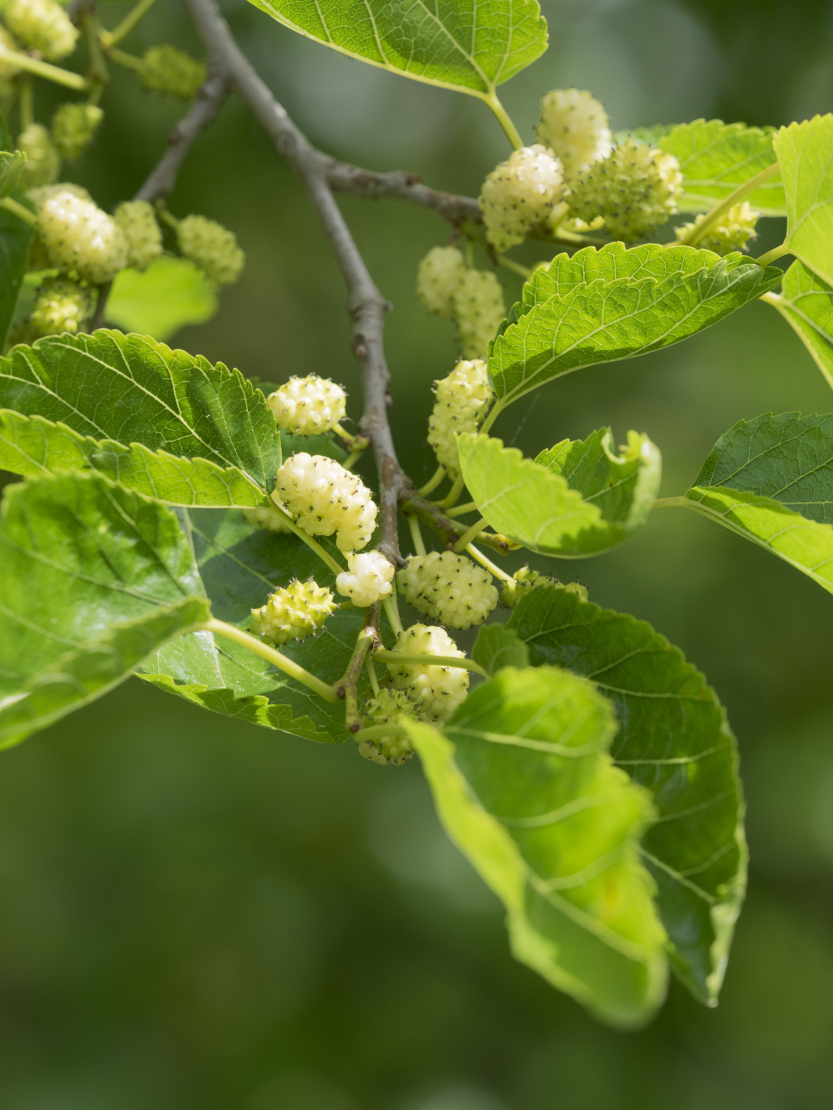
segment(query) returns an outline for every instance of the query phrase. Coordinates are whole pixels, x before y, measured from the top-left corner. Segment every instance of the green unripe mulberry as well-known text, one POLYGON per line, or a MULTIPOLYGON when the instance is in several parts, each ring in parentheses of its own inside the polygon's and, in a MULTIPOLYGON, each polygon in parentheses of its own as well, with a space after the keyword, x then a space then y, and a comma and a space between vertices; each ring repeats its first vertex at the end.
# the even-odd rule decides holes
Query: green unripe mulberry
POLYGON ((467 271, 462 253, 456 247, 433 247, 420 262, 417 275, 417 296, 429 312, 441 317, 450 318, 454 315, 454 294, 467 271))
POLYGON ((238 245, 233 233, 218 223, 200 215, 191 215, 179 221, 177 231, 180 249, 183 255, 198 266, 218 285, 232 284, 237 281, 245 263, 245 255, 238 245))
POLYGON ((285 588, 278 588, 269 598, 265 605, 252 611, 251 631, 277 647, 292 639, 303 639, 317 632, 336 608, 332 592, 324 587, 320 587, 310 578, 307 582, 293 581, 285 588))
POLYGON ((160 44, 147 50, 141 61, 141 66, 138 70, 141 81, 148 90, 186 100, 193 99, 206 79, 207 71, 205 63, 169 44, 160 44))
MULTIPOLYGON (((362 716, 367 727, 387 724, 395 725, 401 716, 416 718, 417 714, 416 708, 407 691, 394 687, 382 687, 374 697, 365 700, 362 707, 362 716)), ((400 735, 392 735, 360 742, 359 752, 364 758, 381 765, 400 765, 410 759, 414 751, 408 738, 400 735)))
POLYGON ((39 335, 55 335, 67 332, 74 334, 82 331, 93 311, 93 302, 88 290, 77 283, 65 278, 53 278, 44 282, 40 287, 31 318, 31 323, 39 335))
POLYGON ((17 148, 26 154, 27 161, 22 173, 22 184, 26 187, 49 185, 56 182, 60 172, 61 158, 48 130, 42 124, 32 123, 18 137, 17 148))
POLYGON ((11 0, 4 13, 4 20, 17 39, 26 46, 37 51, 48 61, 57 61, 71 54, 75 47, 79 33, 61 6, 53 0, 11 0))
POLYGON ((458 327, 462 352, 464 359, 484 359, 488 353, 488 346, 506 315, 503 290, 495 274, 490 271, 468 270, 453 295, 455 321, 458 327))
MULTIPOLYGON (((724 256, 732 252, 745 250, 749 241, 757 237, 755 230, 760 213, 753 210, 748 202, 744 201, 731 207, 716 225, 712 226, 703 237, 697 240, 696 247, 709 250, 719 255, 724 256)), ((701 214, 691 223, 684 224, 676 229, 677 239, 683 239, 691 231, 701 225, 708 218, 707 214, 701 214)))
POLYGON ((456 434, 464 432, 475 433, 483 420, 494 393, 487 371, 486 362, 479 360, 459 361, 451 374, 435 383, 436 401, 429 422, 428 442, 433 447, 438 461, 453 478, 459 474, 459 463, 456 434))
POLYGON ((599 215, 604 217, 605 225, 612 237, 627 242, 640 238, 659 226, 677 211, 677 201, 682 192, 683 179, 676 157, 629 139, 614 149, 609 157, 592 165, 580 174, 573 184, 569 203, 571 215, 590 223, 599 215))
POLYGON ((128 266, 143 272, 162 254, 162 234, 156 219, 153 207, 149 202, 140 200, 124 202, 118 206, 114 214, 114 218, 124 234, 128 248, 128 266))
POLYGON ((540 585, 563 590, 570 593, 574 593, 582 599, 586 601, 588 597, 588 589, 577 581, 569 583, 560 583, 557 577, 545 575, 526 566, 515 572, 513 576, 513 581, 505 583, 502 590, 500 600, 502 605, 508 608, 515 608, 523 595, 536 586, 540 585))
POLYGON ((104 114, 101 108, 95 105, 80 103, 65 103, 58 108, 52 119, 52 136, 58 151, 63 158, 70 160, 77 159, 86 151, 103 119, 104 114))
POLYGON ((422 613, 450 627, 465 629, 483 622, 498 604, 498 594, 489 572, 465 556, 449 551, 440 552, 433 551, 424 556, 413 556, 408 561, 408 565, 397 573, 398 589, 410 605, 422 613))

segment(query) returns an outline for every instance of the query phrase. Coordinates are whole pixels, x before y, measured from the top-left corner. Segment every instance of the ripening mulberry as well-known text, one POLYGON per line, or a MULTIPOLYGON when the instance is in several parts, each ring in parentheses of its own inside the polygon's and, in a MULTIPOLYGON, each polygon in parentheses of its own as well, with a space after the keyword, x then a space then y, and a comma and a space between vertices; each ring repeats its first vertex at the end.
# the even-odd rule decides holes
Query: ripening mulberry
MULTIPOLYGON (((20 72, 19 68, 13 62, 6 60, 0 55, 0 83, 4 84, 20 72)), ((0 24, 0 45, 7 50, 17 52, 20 48, 11 33, 4 27, 0 24)), ((9 88, 13 87, 10 83, 9 88)))
MULTIPOLYGON (((417 711, 417 715, 431 721, 442 721, 448 719, 465 699, 469 684, 469 673, 462 668, 425 664, 389 663, 387 665, 395 686, 407 692, 417 711)), ((415 624, 406 630, 400 637, 394 651, 411 654, 465 658, 465 654, 442 628, 415 624)))
POLYGON ((346 470, 336 461, 328 457, 301 452, 293 455, 283 463, 277 474, 277 489, 283 504, 296 523, 311 535, 336 535, 336 543, 341 551, 359 550, 367 545, 375 528, 377 509, 370 492, 356 475, 346 470))
MULTIPOLYGON (((724 215, 718 224, 710 228, 707 232, 696 244, 698 248, 710 250, 719 255, 724 256, 732 252, 745 250, 749 241, 757 237, 756 226, 760 213, 753 210, 748 202, 744 201, 731 207, 724 215)), ((694 222, 685 224, 676 229, 677 238, 682 239, 689 232, 703 223, 707 217, 706 213, 697 216, 694 222)))
POLYGON ((395 571, 393 564, 382 554, 377 551, 348 554, 349 572, 343 572, 336 577, 336 587, 339 593, 352 599, 355 605, 361 607, 369 606, 389 596, 392 592, 392 583, 395 571))
POLYGON ((489 344, 506 315, 503 291, 495 274, 491 271, 468 270, 453 295, 455 320, 458 326, 463 357, 467 359, 480 359, 487 357, 489 344))
POLYGON ((128 248, 128 266, 140 271, 146 270, 162 253, 162 234, 156 219, 153 206, 146 200, 124 202, 117 207, 113 217, 122 230, 126 239, 128 248))
POLYGON ((303 639, 318 631, 337 607, 332 592, 324 587, 319 587, 311 577, 304 583, 294 579, 287 588, 279 588, 272 593, 264 606, 252 610, 252 632, 272 644, 278 646, 292 639, 303 639))
POLYGON ((198 266, 218 285, 234 284, 238 279, 245 263, 245 255, 232 232, 216 222, 200 215, 191 215, 179 221, 177 232, 180 249, 183 255, 198 266))
POLYGON ((557 577, 545 575, 526 566, 515 572, 513 576, 513 581, 505 583, 502 590, 500 600, 502 605, 508 608, 515 608, 523 595, 535 586, 542 585, 564 590, 570 593, 574 593, 582 599, 586 601, 588 597, 588 589, 577 581, 569 583, 560 583, 557 577))
POLYGON ((244 518, 248 523, 276 533, 293 534, 287 522, 278 514, 265 507, 243 508, 244 518))
POLYGON ((68 182, 61 182, 53 184, 39 186, 28 189, 28 195, 39 211, 48 200, 60 193, 67 192, 82 200, 92 203, 92 198, 89 192, 82 186, 68 182))
POLYGON ((144 53, 138 73, 143 85, 149 90, 185 100, 193 99, 206 79, 207 71, 205 63, 169 44, 160 44, 150 48, 144 53))
POLYGON ((450 627, 465 629, 483 622, 498 604, 498 593, 488 572, 465 556, 449 551, 440 552, 433 551, 424 556, 412 556, 406 567, 398 572, 397 579, 399 593, 404 595, 407 602, 420 612, 450 627))
POLYGON ((417 275, 417 297, 430 312, 440 317, 451 318, 454 314, 454 294, 467 271, 462 253, 454 247, 433 247, 420 262, 417 275))
POLYGON ((331 430, 345 417, 346 394, 343 388, 332 381, 310 374, 303 378, 293 376, 281 387, 267 397, 267 402, 279 427, 293 434, 304 435, 322 434, 331 430))
POLYGON ((536 134, 540 144, 550 149, 562 165, 565 178, 570 181, 582 170, 610 155, 612 148, 608 117, 602 104, 586 91, 569 88, 550 91, 542 98, 541 115, 536 134))
POLYGON ((67 189, 54 195, 41 206, 39 217, 39 234, 53 265, 64 272, 75 272, 82 278, 93 284, 102 284, 112 279, 127 263, 127 244, 124 234, 116 222, 93 203, 82 199, 67 189))
POLYGON ((445 378, 435 382, 436 401, 429 422, 428 442, 434 450, 439 462, 454 479, 459 474, 459 460, 455 434, 463 432, 475 433, 483 420, 494 393, 487 371, 486 363, 481 360, 463 361, 457 363, 453 371, 445 378))
MULTIPOLYGON (((417 714, 416 708, 407 691, 394 687, 383 686, 375 696, 365 700, 362 706, 362 716, 367 726, 387 724, 395 725, 401 716, 415 718, 417 714)), ((364 758, 382 765, 401 765, 413 755, 413 748, 408 738, 400 735, 391 735, 371 740, 362 741, 359 746, 359 752, 364 758)))
POLYGON ((488 239, 500 253, 524 241, 529 231, 544 220, 552 208, 561 198, 563 190, 562 165, 545 146, 536 145, 515 150, 508 160, 498 165, 485 179, 479 199, 488 239))
POLYGON ((93 312, 93 302, 88 290, 77 283, 64 278, 47 279, 40 287, 30 319, 39 335, 55 335, 67 332, 75 334, 84 329, 84 325, 93 312))
POLYGON ((640 238, 664 222, 677 211, 677 201, 682 192, 683 177, 674 156, 629 139, 614 149, 608 158, 595 163, 580 173, 573 185, 569 202, 571 214, 589 223, 601 214, 611 237, 627 242, 640 238))
POLYGON ((79 33, 61 6, 53 0, 11 0, 3 14, 4 20, 17 39, 28 47, 38 51, 48 62, 60 60, 73 52, 79 33))
POLYGON ((22 172, 21 182, 25 187, 49 185, 55 182, 60 172, 61 158, 48 130, 42 124, 32 123, 18 137, 17 148, 26 154, 27 160, 22 172))
POLYGON ((61 157, 70 160, 78 159, 90 145, 103 119, 104 114, 101 108, 95 105, 69 102, 61 105, 54 114, 51 125, 54 142, 61 157))

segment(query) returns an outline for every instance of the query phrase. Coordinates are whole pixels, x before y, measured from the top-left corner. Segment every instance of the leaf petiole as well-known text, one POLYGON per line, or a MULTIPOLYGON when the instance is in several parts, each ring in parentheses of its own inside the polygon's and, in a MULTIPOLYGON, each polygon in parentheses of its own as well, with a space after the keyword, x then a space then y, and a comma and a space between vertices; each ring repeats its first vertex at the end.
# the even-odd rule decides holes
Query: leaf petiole
POLYGON ((754 260, 763 267, 790 253, 790 247, 786 242, 754 260))
POLYGON ((481 666, 472 660, 456 656, 444 656, 408 653, 381 649, 375 653, 374 657, 378 662, 410 664, 417 665, 424 664, 429 665, 464 669, 488 678, 490 674, 481 666))
POLYGON ((418 490, 419 496, 425 497, 432 492, 436 487, 440 485, 446 474, 445 468, 439 465, 434 474, 425 485, 418 490))
POLYGON ((0 207, 4 208, 17 216, 31 227, 36 229, 38 226, 38 221, 37 216, 24 206, 11 197, 5 197, 0 200, 0 207))
POLYGON ((422 557, 426 555, 426 550, 420 527, 418 518, 412 514, 408 514, 406 518, 408 522, 416 555, 422 557))
POLYGON ((473 524, 469 528, 454 545, 453 550, 458 553, 466 549, 471 541, 478 537, 483 528, 489 523, 485 518, 481 517, 473 524))
POLYGON ((473 544, 469 543, 466 547, 468 554, 478 562, 494 576, 500 580, 509 583, 514 583, 514 578, 502 570, 493 563, 477 548, 473 544))
POLYGON ((514 149, 520 149, 524 144, 514 124, 493 89, 488 95, 482 97, 497 119, 514 149))
POLYGON ((705 220, 698 225, 694 225, 684 237, 671 245, 676 246, 682 245, 695 246, 720 220, 731 208, 753 193, 762 185, 780 175, 780 162, 775 162, 737 188, 719 204, 709 212, 705 220))
POLYGON ((117 44, 125 38, 155 4, 157 0, 140 0, 115 28, 112 32, 102 29, 100 33, 101 41, 108 46, 117 44))

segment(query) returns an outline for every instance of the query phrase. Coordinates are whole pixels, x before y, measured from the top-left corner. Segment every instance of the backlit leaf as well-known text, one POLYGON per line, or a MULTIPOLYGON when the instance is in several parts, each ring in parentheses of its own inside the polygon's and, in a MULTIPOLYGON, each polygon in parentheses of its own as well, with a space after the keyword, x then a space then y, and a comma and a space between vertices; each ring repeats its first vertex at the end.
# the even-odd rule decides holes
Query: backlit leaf
POLYGON ((791 253, 801 260, 828 285, 833 285, 833 113, 779 129, 774 138, 774 146, 781 165, 787 203, 787 244, 791 253))
POLYGON ((821 370, 829 384, 833 387, 833 289, 818 277, 800 261, 796 260, 785 272, 780 294, 770 293, 764 299, 778 309, 795 330, 821 370))
POLYGON ((215 315, 218 305, 217 292, 202 269, 185 259, 163 254, 144 272, 129 268, 120 271, 115 279, 107 301, 106 320, 127 332, 147 334, 160 341, 166 341, 184 326, 205 323, 215 315))
POLYGON ((473 660, 479 664, 491 675, 508 666, 524 668, 529 665, 528 651, 526 646, 513 631, 498 622, 480 626, 471 655, 473 660))

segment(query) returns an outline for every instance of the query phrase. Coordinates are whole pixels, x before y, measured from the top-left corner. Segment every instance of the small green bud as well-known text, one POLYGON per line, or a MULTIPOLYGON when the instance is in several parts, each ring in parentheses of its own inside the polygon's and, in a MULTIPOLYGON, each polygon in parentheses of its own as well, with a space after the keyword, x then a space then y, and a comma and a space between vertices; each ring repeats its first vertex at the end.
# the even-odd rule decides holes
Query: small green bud
POLYGON ((493 271, 467 270, 453 296, 455 320, 458 327, 463 357, 467 359, 483 359, 487 357, 489 344, 506 315, 506 311, 502 287, 493 271))
POLYGON ((88 290, 76 282, 63 278, 48 279, 40 286, 31 318, 31 323, 39 335, 55 335, 67 332, 74 334, 82 331, 93 311, 93 301, 88 290))
POLYGON ((162 233, 156 220, 153 207, 149 202, 140 200, 124 202, 118 206, 114 214, 114 219, 124 233, 128 247, 128 266, 143 272, 162 254, 162 233))
POLYGON ((27 161, 22 173, 21 181, 24 187, 50 185, 56 181, 60 172, 61 160, 60 155, 52 140, 49 132, 42 124, 32 123, 18 137, 17 148, 26 154, 27 161))
POLYGON ((103 119, 104 114, 101 108, 95 105, 69 102, 61 105, 54 114, 52 121, 52 134, 56 147, 63 158, 70 160, 78 159, 90 145, 103 119))
MULTIPOLYGON (((696 244, 698 248, 710 250, 721 256, 737 251, 746 250, 749 241, 756 238, 756 226, 760 213, 753 210, 748 202, 744 201, 731 207, 724 215, 718 224, 712 227, 708 231, 696 244)), ((694 222, 685 224, 675 229, 678 240, 684 238, 688 232, 701 225, 708 218, 706 213, 697 216, 694 222)))
POLYGON ((57 61, 71 54, 75 47, 79 33, 62 7, 53 0, 11 0, 3 14, 6 24, 20 42, 27 47, 37 51, 48 61, 57 61))
POLYGON ((318 631, 336 608, 332 592, 324 587, 319 587, 311 578, 303 583, 294 579, 287 588, 278 588, 269 598, 265 605, 257 609, 252 609, 252 633, 260 636, 271 644, 280 645, 292 639, 304 639, 318 631))
POLYGON ((513 574, 513 582, 504 583, 500 598, 501 605, 507 608, 515 608, 522 596, 536 586, 541 585, 576 594, 583 600, 588 600, 588 589, 577 581, 569 583, 560 583, 557 577, 544 574, 525 566, 513 574))
POLYGON ((149 48, 143 56, 141 67, 138 71, 141 81, 148 90, 186 100, 193 99, 206 79, 207 71, 205 63, 169 44, 162 44, 149 48))
POLYGON ((183 255, 198 266, 218 285, 232 284, 237 281, 245 263, 245 254, 239 247, 233 233, 218 223, 200 215, 190 215, 179 222, 177 230, 180 249, 183 255))
POLYGON ((433 247, 420 262, 417 275, 417 296, 429 312, 441 317, 450 318, 454 315, 454 294, 467 271, 462 253, 456 247, 433 247))

